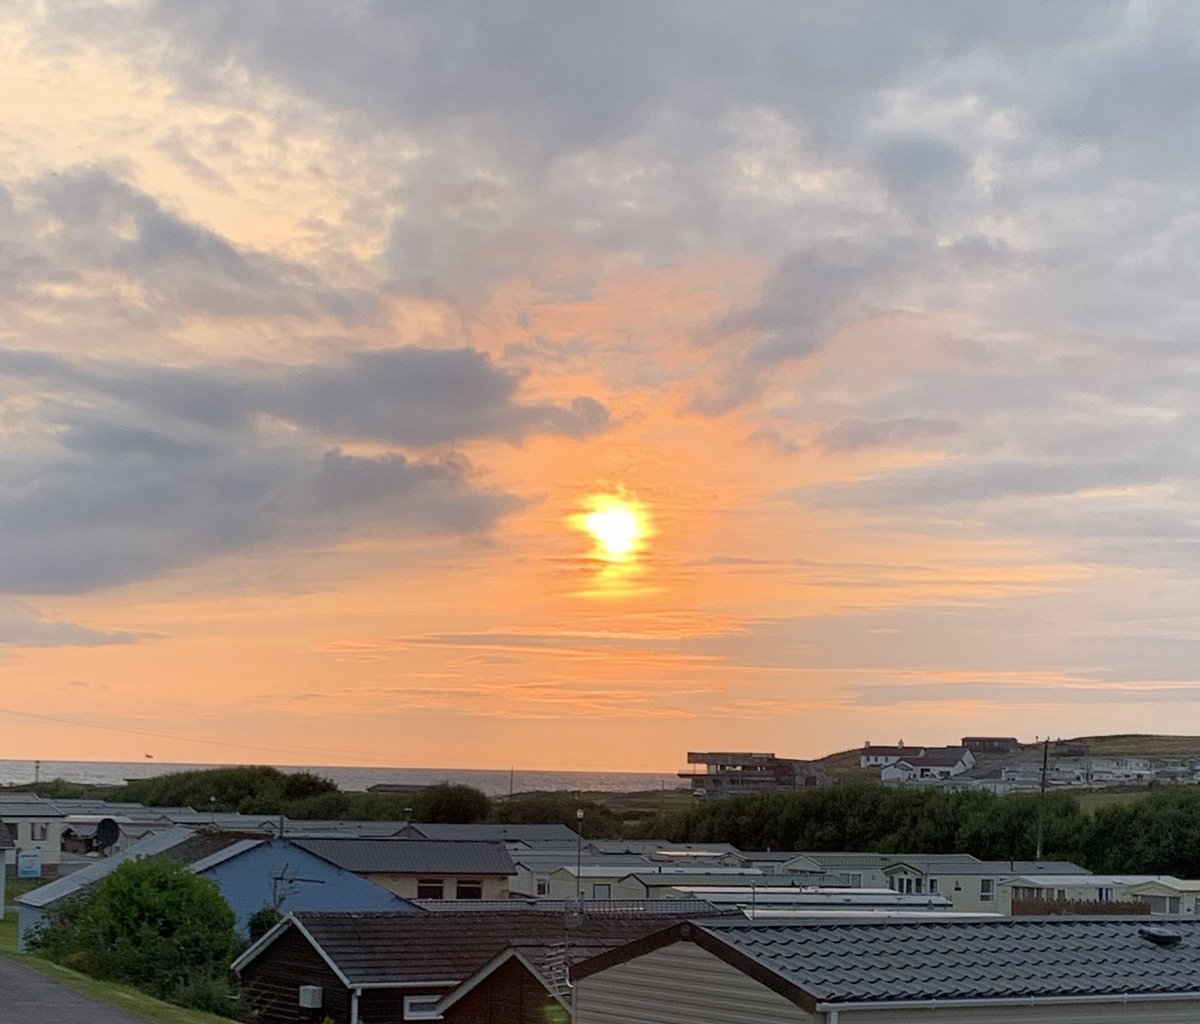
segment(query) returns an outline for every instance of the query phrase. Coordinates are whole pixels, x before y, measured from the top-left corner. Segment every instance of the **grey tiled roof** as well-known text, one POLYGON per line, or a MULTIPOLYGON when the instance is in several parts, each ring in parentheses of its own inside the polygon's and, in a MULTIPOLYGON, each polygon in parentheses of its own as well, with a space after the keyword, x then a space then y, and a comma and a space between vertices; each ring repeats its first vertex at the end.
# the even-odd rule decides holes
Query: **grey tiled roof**
POLYGON ((63 812, 53 803, 30 794, 11 794, 0 800, 0 820, 4 820, 16 818, 38 818, 43 819, 64 817, 63 812))
POLYGON ((488 823, 470 824, 409 822, 405 831, 409 833, 418 833, 426 839, 439 840, 456 840, 518 842, 542 842, 553 841, 575 843, 577 834, 564 824, 512 824, 488 823))
POLYGON ((941 871, 948 874, 972 875, 1023 876, 1045 875, 1060 876, 1088 876, 1092 874, 1090 870, 1072 862, 1062 861, 1049 861, 1037 862, 1014 860, 1015 861, 986 861, 976 864, 944 865, 933 865, 933 871, 941 871))
MULTIPOLYGON (((302 912, 291 915, 338 968, 351 985, 401 985, 408 982, 456 983, 466 979, 510 946, 520 946, 534 963, 540 962, 552 946, 569 938, 571 959, 584 959, 661 930, 680 919, 653 915, 584 915, 582 920, 569 923, 563 914, 527 910, 501 913, 416 914, 409 912, 341 913, 302 912)), ((270 944, 263 946, 257 956, 270 956, 270 944)))
POLYGON ((826 870, 855 872, 869 870, 879 870, 896 863, 920 863, 948 870, 951 865, 981 863, 978 859, 968 854, 942 854, 851 852, 832 852, 806 851, 801 854, 819 864, 826 870))
MULTIPOLYGON (((679 919, 703 916, 721 916, 730 912, 716 907, 704 899, 678 898, 674 899, 624 899, 602 900, 586 899, 582 901, 583 914, 598 916, 656 916, 679 919)), ((514 897, 505 900, 470 901, 446 900, 410 900, 413 904, 425 911, 440 914, 492 912, 502 913, 535 911, 562 915, 575 910, 579 905, 578 901, 567 899, 553 899, 542 897, 514 897)))
POLYGON ((703 934, 696 940, 710 948, 703 936, 743 955, 818 1002, 840 1003, 915 1000, 1033 998, 1200 992, 1200 921, 1182 919, 1054 917, 900 923, 778 924, 707 922, 691 926, 703 934), (1145 927, 1166 928, 1182 937, 1178 945, 1157 945, 1138 933, 1145 927))
POLYGON ((649 887, 678 886, 702 886, 775 888, 819 885, 825 881, 826 876, 821 873, 775 874, 679 872, 634 872, 628 876, 649 887))
POLYGON ((501 875, 506 876, 516 874, 513 862, 502 842, 466 842, 411 839, 335 838, 291 839, 297 846, 351 872, 366 874, 501 875))

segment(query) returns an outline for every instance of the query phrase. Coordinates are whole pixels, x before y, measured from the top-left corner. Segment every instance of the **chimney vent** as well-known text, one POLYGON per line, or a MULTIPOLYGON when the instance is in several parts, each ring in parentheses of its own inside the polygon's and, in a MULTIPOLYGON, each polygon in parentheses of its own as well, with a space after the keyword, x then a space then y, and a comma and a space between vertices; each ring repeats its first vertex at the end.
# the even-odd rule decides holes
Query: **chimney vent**
POLYGON ((1174 946, 1180 944, 1182 937, 1180 933, 1161 927, 1149 926, 1138 928, 1138 934, 1153 944, 1161 946, 1174 946))

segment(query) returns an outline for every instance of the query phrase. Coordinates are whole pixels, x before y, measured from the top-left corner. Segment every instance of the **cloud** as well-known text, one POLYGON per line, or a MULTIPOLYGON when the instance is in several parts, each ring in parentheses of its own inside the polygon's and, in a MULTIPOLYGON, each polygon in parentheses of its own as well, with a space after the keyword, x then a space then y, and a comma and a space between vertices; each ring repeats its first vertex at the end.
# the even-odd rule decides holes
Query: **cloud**
POLYGON ((826 429, 820 437, 820 442, 829 452, 853 452, 864 448, 908 445, 959 433, 962 427, 953 420, 924 417, 902 417, 890 420, 845 420, 826 429))
MULTIPOLYGON (((147 638, 147 634, 131 631, 108 631, 92 629, 79 624, 60 620, 47 620, 34 608, 24 603, 11 600, 0 600, 0 646, 38 647, 81 646, 85 647, 132 644, 147 638)), ((76 682, 68 685, 85 686, 76 682)))
POLYGON ((373 528, 437 534, 481 534, 520 503, 512 494, 475 484, 469 463, 453 453, 418 459, 398 451, 361 455, 342 450, 341 442, 374 442, 420 448, 489 436, 517 442, 536 433, 584 437, 607 426, 607 411, 595 401, 577 397, 568 408, 517 402, 518 381, 475 351, 407 349, 350 355, 341 364, 289 367, 246 364, 189 369, 63 359, 46 353, 0 352, 0 400, 39 396, 36 415, 23 417, 29 439, 0 455, 0 581, 8 592, 69 592, 137 579, 203 558, 256 546, 326 540, 373 528))
POLYGON ((104 289, 104 296, 130 324, 164 327, 186 316, 288 318, 307 320, 328 317, 353 326, 378 315, 377 300, 362 288, 333 288, 309 268, 267 252, 243 249, 218 233, 166 208, 161 201, 116 176, 110 169, 78 165, 17 185, 19 199, 8 227, 9 266, 16 272, 7 289, 10 299, 37 306, 40 286, 54 282, 72 286, 78 302, 90 306, 89 290, 115 278, 128 282, 130 289, 104 289))

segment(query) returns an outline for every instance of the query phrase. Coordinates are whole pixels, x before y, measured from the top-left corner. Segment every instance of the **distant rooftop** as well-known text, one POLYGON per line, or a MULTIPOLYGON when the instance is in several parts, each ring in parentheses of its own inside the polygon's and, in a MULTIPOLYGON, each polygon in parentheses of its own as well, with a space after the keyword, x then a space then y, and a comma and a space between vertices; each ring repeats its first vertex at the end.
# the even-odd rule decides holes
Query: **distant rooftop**
POLYGON ((348 871, 361 874, 408 874, 427 873, 443 875, 454 874, 507 876, 515 874, 514 863, 502 842, 445 841, 410 839, 319 838, 290 840, 297 846, 348 871))

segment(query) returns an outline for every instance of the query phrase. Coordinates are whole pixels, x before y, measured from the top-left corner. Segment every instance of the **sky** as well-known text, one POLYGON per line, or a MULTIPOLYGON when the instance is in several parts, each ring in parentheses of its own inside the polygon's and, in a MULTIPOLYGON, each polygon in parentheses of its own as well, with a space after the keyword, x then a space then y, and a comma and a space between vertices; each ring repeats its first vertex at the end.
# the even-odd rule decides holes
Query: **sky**
POLYGON ((808 758, 870 742, 955 743, 962 735, 1069 736, 1121 732, 1200 733, 1200 340, 1200 10, 1188 3, 614 1, 602 4, 497 0, 416 4, 283 0, 0 1, 0 752, 14 758, 676 771, 690 750, 755 750, 808 758))

